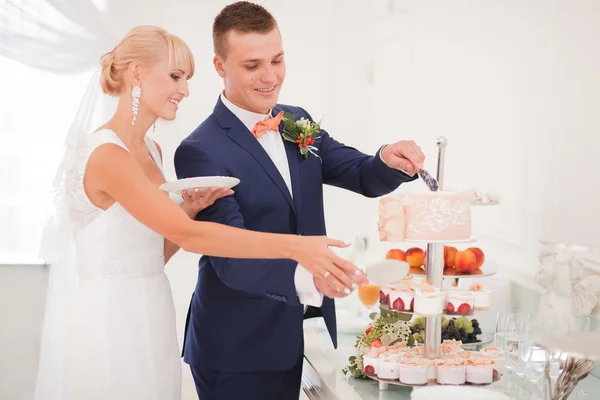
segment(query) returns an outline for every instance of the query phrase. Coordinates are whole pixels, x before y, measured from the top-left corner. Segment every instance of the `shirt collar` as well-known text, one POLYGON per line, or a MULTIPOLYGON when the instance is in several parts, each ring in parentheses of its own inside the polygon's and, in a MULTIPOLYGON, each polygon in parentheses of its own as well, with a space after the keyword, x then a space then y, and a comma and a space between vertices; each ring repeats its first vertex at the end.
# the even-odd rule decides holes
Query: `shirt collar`
POLYGON ((271 111, 267 114, 262 114, 256 113, 249 111, 237 106, 227 99, 223 92, 221 93, 220 98, 224 105, 245 125, 250 132, 256 123, 262 121, 271 117, 271 111))

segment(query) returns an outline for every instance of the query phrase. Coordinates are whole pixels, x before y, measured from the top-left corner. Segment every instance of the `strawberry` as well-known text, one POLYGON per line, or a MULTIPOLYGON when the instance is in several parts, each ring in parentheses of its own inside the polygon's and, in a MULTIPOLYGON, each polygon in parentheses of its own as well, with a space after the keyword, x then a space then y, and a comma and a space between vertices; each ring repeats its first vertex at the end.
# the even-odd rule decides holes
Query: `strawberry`
POLYGON ((458 313, 462 315, 467 315, 471 314, 471 307, 469 304, 463 303, 465 304, 461 304, 458 309, 458 313))
POLYGON ((449 302, 447 304, 447 313, 450 314, 454 314, 455 312, 455 308, 453 304, 449 302))
POLYGON ((371 348, 378 348, 383 346, 383 345, 380 339, 376 339, 372 341, 370 345, 371 348))
POLYGON ((372 326, 370 326, 366 329, 365 334, 366 335, 368 335, 372 330, 372 326))
POLYGON ((366 365, 364 369, 364 373, 369 376, 375 376, 375 370, 373 366, 369 365, 366 365))
POLYGON ((404 311, 405 310, 405 306, 401 298, 398 298, 393 302, 392 309, 400 311, 404 311))
POLYGON ((380 299, 380 303, 383 304, 388 304, 389 302, 389 297, 384 294, 383 291, 380 290, 379 295, 380 299))

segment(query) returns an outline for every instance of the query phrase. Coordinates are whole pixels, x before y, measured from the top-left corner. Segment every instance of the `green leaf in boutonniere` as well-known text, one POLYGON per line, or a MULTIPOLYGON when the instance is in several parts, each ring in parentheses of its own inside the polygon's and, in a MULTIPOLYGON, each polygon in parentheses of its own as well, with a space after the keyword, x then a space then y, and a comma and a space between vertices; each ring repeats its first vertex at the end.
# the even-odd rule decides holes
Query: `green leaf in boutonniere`
POLYGON ((285 140, 297 144, 299 149, 299 153, 306 158, 311 154, 315 155, 320 159, 317 153, 318 148, 313 145, 319 138, 318 134, 320 131, 320 124, 309 120, 305 118, 296 119, 294 115, 290 113, 284 112, 283 119, 284 126, 282 136, 285 140))

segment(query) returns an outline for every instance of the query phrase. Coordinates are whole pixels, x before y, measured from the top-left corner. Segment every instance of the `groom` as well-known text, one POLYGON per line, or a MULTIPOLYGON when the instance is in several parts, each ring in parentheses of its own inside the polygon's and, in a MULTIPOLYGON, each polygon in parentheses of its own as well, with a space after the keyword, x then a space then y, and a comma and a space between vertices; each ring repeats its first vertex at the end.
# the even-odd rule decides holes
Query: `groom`
MULTIPOLYGON (((225 7, 213 22, 214 67, 224 82, 224 90, 217 100, 213 113, 181 143, 175 154, 175 165, 178 178, 201 176, 232 176, 240 179, 234 195, 220 199, 197 216, 198 220, 217 222, 258 231, 307 235, 325 235, 323 184, 338 186, 369 197, 382 196, 396 189, 401 183, 411 181, 416 169, 422 167, 424 157, 419 147, 409 140, 385 146, 374 156, 369 156, 334 140, 322 129, 307 158, 299 153, 299 144, 282 139, 283 124, 280 114, 284 111, 310 120, 310 115, 303 108, 276 104, 285 76, 285 65, 281 38, 275 18, 261 6, 246 2, 238 2, 225 7)), ((205 256, 200 259, 197 285, 191 301, 184 344, 184 361, 190 365, 200 400, 290 400, 299 398, 303 356, 303 321, 306 305, 309 313, 322 315, 335 348, 337 344, 334 298, 349 295, 349 291, 341 292, 291 260, 241 260, 205 256)))

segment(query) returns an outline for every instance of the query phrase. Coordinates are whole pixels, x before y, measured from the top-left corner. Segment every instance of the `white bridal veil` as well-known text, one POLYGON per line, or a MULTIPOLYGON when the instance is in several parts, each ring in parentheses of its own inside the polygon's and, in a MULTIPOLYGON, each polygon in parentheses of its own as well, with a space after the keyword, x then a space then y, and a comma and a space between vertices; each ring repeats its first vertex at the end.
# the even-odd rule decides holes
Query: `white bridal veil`
POLYGON ((40 251, 41 258, 50 265, 50 273, 43 327, 41 348, 36 385, 36 399, 69 400, 69 395, 63 392, 64 380, 64 368, 63 361, 66 327, 71 305, 77 301, 77 258, 73 238, 78 216, 73 210, 66 189, 73 174, 77 154, 87 137, 107 120, 114 112, 116 101, 102 93, 100 86, 100 56, 113 49, 121 37, 113 30, 106 14, 97 8, 91 0, 0 0, 0 55, 33 67, 57 73, 71 73, 95 70, 64 141, 64 152, 53 183, 54 210, 43 233, 40 251))

